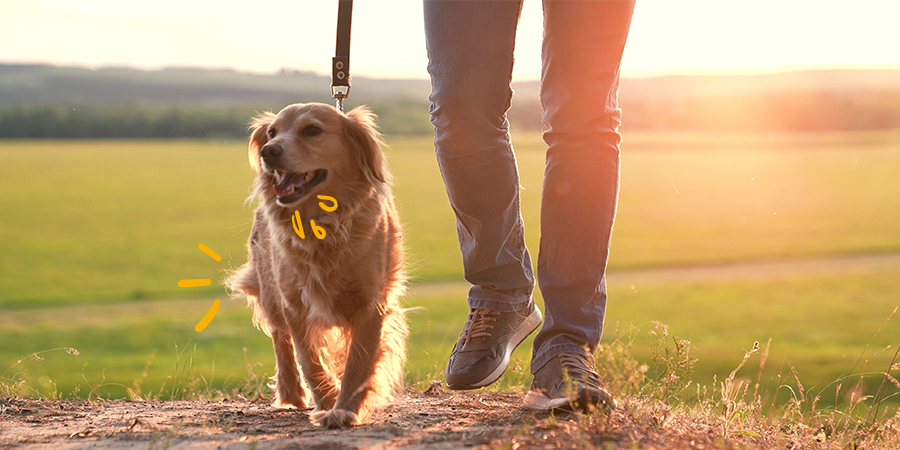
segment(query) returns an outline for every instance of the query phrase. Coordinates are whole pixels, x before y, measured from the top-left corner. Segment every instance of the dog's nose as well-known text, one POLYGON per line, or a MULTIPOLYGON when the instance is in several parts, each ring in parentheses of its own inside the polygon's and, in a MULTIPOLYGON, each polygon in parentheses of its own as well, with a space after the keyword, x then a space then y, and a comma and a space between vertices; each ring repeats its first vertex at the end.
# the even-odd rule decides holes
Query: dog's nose
POLYGON ((270 161, 276 159, 282 155, 283 149, 280 145, 276 144, 267 144, 262 147, 260 153, 262 160, 270 161))

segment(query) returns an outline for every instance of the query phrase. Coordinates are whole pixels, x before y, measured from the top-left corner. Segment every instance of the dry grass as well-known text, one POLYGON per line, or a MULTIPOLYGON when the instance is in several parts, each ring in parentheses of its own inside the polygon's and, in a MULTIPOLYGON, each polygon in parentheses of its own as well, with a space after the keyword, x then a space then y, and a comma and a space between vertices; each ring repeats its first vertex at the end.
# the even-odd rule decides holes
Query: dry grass
POLYGON ((795 370, 790 366, 780 388, 792 392, 787 401, 779 402, 776 393, 766 392, 764 384, 735 376, 747 363, 758 357, 760 361, 760 377, 765 366, 771 340, 766 346, 754 345, 727 378, 711 388, 696 383, 691 380, 692 367, 697 361, 690 354, 691 342, 670 337, 666 326, 657 323, 651 333, 655 340, 652 366, 641 364, 629 353, 633 337, 625 332, 611 343, 601 345, 596 356, 598 368, 608 388, 620 401, 619 409, 611 413, 551 415, 532 425, 526 425, 513 434, 498 438, 483 448, 496 449, 563 448, 572 449, 773 449, 810 449, 895 450, 900 448, 900 411, 896 406, 900 385, 891 372, 900 370, 899 350, 884 372, 849 375, 827 387, 836 391, 837 405, 821 405, 819 394, 805 391, 795 370), (882 377, 883 383, 876 395, 858 395, 862 380, 872 376, 882 377))
MULTIPOLYGON (((671 337, 665 325, 656 323, 650 333, 654 343, 654 356, 648 365, 638 362, 631 353, 633 334, 623 333, 596 351, 597 367, 609 390, 618 398, 621 407, 610 413, 596 411, 591 414, 535 413, 522 408, 521 393, 486 392, 446 392, 436 382, 426 393, 413 388, 371 424, 360 428, 357 434, 369 435, 385 428, 385 448, 399 448, 415 442, 418 447, 429 448, 439 438, 443 448, 525 449, 536 448, 599 449, 812 449, 893 450, 900 448, 900 414, 895 406, 900 384, 891 373, 900 370, 899 351, 884 372, 848 375, 829 386, 841 401, 834 405, 821 405, 819 395, 805 390, 794 369, 789 366, 778 389, 792 393, 786 401, 778 401, 777 393, 766 392, 766 384, 737 376, 740 369, 759 360, 760 374, 766 363, 770 343, 750 348, 727 378, 713 386, 702 386, 691 379, 693 365, 698 361, 691 355, 691 342, 671 337), (875 395, 859 395, 859 384, 864 377, 880 376, 884 383, 875 395), (433 415, 438 422, 422 423, 433 415)), ((248 380, 225 390, 213 389, 190 371, 191 355, 187 354, 174 368, 169 388, 181 403, 204 409, 228 438, 241 439, 244 432, 256 432, 275 417, 231 423, 227 421, 249 408, 266 409, 268 390, 248 366, 248 380), (225 405, 235 410, 226 415, 215 413, 225 405)), ((27 422, 26 412, 67 410, 71 404, 101 410, 119 403, 90 395, 88 401, 78 400, 65 401, 53 396, 45 400, 15 399, 0 400, 0 416, 27 422)), ((141 393, 139 379, 132 388, 133 398, 123 408, 157 408, 154 393, 141 393)), ((17 391, 16 381, 8 371, 0 379, 0 397, 17 391)), ((300 418, 285 419, 312 439, 321 433, 300 418)), ((135 439, 133 429, 106 432, 110 439, 135 439)), ((182 440, 200 439, 187 429, 178 436, 182 440)), ((159 438, 155 433, 146 439, 159 438)))

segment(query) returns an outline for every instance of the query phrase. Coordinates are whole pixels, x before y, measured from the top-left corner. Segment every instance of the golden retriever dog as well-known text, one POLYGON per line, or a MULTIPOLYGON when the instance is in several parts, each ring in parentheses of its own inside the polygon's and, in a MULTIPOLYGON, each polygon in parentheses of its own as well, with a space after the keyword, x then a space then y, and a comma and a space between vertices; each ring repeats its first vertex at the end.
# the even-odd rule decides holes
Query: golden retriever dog
POLYGON ((249 148, 250 165, 257 171, 252 197, 258 201, 248 245, 248 262, 231 274, 226 283, 237 296, 245 296, 254 310, 254 323, 273 339, 277 365, 274 406, 303 409, 310 406, 303 380, 308 384, 315 408, 310 417, 313 422, 328 428, 342 428, 362 423, 373 408, 385 403, 402 383, 407 323, 398 299, 404 290, 404 269, 401 227, 390 188, 391 180, 372 113, 363 106, 344 114, 327 104, 292 104, 276 114, 265 113, 252 120, 249 148))

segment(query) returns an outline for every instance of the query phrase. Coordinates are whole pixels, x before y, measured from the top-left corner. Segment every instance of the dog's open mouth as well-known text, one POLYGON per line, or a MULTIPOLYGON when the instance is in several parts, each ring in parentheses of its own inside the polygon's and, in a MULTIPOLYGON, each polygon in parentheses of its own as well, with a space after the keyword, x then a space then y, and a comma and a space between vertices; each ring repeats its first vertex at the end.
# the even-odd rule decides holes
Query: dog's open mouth
POLYGON ((278 202, 283 205, 287 205, 297 201, 301 198, 314 187, 323 182, 327 176, 327 170, 323 169, 319 169, 303 173, 294 173, 275 170, 274 175, 273 190, 277 197, 278 202))

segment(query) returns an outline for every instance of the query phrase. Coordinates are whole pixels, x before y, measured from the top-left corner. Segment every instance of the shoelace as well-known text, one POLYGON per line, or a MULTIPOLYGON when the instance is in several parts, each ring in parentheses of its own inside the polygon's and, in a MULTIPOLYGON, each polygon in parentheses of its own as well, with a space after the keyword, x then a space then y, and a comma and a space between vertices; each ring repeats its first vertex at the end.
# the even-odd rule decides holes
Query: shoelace
POLYGON ((462 339, 467 343, 471 338, 486 337, 492 336, 489 330, 494 328, 493 322, 497 322, 500 312, 486 309, 475 308, 470 311, 462 334, 462 339))
POLYGON ((558 357, 562 366, 570 379, 574 382, 586 382, 590 387, 599 388, 599 376, 592 370, 593 364, 593 359, 591 355, 584 356, 571 353, 561 353, 558 357))

